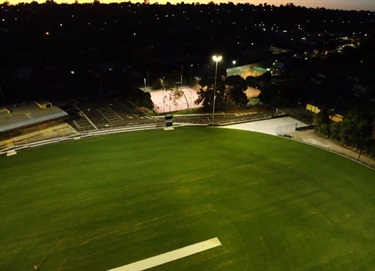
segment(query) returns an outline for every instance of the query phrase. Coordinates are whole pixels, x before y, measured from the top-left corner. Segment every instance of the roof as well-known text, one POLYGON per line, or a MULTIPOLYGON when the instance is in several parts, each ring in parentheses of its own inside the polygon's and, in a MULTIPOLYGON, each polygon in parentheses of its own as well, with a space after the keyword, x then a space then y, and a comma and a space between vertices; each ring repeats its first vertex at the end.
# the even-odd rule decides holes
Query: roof
POLYGON ((36 104, 32 103, 33 104, 29 104, 16 107, 6 107, 12 112, 9 114, 0 114, 0 133, 24 127, 38 124, 44 122, 68 116, 68 113, 55 106, 44 109, 39 108, 36 104))
POLYGON ((239 75, 245 79, 246 79, 247 76, 252 76, 256 77, 268 72, 267 68, 272 66, 272 61, 262 61, 264 62, 259 62, 241 66, 237 66, 232 68, 226 69, 227 74, 228 76, 239 75))

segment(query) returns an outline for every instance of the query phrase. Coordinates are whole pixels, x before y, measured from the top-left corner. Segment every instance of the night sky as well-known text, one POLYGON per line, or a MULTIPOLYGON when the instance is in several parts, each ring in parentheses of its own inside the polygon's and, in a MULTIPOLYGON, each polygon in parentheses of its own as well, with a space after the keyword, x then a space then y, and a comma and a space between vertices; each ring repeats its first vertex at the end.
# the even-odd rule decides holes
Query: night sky
MULTIPOLYGON (((275 5, 278 6, 282 4, 293 3, 297 6, 299 5, 309 7, 323 7, 331 9, 358 10, 368 10, 375 11, 375 0, 286 0, 253 0, 249 1, 243 0, 232 0, 233 3, 245 3, 247 2, 255 5, 267 3, 271 5, 275 5)), ((158 2, 159 4, 163 4, 167 2, 174 4, 182 2, 188 3, 197 2, 205 4, 211 1, 211 0, 171 0, 150 0, 151 4, 152 3, 158 2)), ((129 0, 123 0, 119 1, 113 0, 99 0, 103 3, 120 2, 126 2, 129 0)), ((58 3, 72 3, 76 0, 54 0, 58 3)), ((12 4, 16 4, 20 2, 31 2, 31 0, 27 1, 21 0, 8 0, 12 4)), ((215 0, 214 3, 228 3, 228 0, 215 0)), ((79 3, 94 2, 89 0, 78 0, 79 3)), ((131 0, 131 2, 143 2, 143 0, 131 0)), ((36 2, 42 3, 46 0, 40 1, 40 0, 36 2)))

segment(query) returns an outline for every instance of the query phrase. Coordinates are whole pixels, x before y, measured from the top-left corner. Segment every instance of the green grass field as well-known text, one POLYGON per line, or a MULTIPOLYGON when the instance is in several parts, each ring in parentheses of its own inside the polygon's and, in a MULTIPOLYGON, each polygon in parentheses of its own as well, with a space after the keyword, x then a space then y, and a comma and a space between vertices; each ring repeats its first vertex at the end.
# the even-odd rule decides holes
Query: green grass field
POLYGON ((151 270, 204 270, 208 271, 281 270, 375 270, 375 171, 332 153, 289 140, 250 132, 205 128, 180 128, 169 132, 160 130, 130 133, 69 142, 22 151, 13 157, 0 156, 0 270, 31 270, 45 260, 40 270, 77 270, 104 271, 215 237, 220 239, 223 246, 157 267, 151 270))

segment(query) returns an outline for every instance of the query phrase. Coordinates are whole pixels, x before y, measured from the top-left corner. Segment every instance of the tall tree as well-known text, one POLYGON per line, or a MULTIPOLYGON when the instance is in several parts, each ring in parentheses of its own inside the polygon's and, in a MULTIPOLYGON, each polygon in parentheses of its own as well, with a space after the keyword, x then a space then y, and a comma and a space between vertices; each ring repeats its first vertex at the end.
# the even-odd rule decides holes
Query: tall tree
POLYGON ((245 93, 247 86, 246 82, 241 76, 237 75, 235 76, 230 76, 225 79, 225 84, 227 85, 226 90, 227 98, 226 96, 227 102, 233 101, 231 102, 234 102, 236 106, 241 107, 245 107, 248 101, 247 97, 245 93))
MULTIPOLYGON (((199 91, 198 92, 198 99, 194 102, 197 104, 201 104, 199 103, 203 102, 203 110, 208 112, 212 111, 213 107, 214 93, 214 85, 213 80, 212 80, 208 78, 202 78, 200 82, 201 87, 199 91)), ((223 78, 218 78, 216 86, 215 109, 218 110, 225 110, 225 96, 226 98, 225 86, 223 78)))
POLYGON ((319 113, 318 113, 314 116, 315 128, 318 131, 325 135, 329 136, 330 134, 330 115, 327 109, 321 109, 319 113))
POLYGON ((343 142, 346 144, 360 148, 363 148, 366 144, 367 141, 371 138, 372 134, 372 128, 373 118, 372 114, 364 110, 358 109, 354 109, 345 116, 341 127, 340 136, 343 142))

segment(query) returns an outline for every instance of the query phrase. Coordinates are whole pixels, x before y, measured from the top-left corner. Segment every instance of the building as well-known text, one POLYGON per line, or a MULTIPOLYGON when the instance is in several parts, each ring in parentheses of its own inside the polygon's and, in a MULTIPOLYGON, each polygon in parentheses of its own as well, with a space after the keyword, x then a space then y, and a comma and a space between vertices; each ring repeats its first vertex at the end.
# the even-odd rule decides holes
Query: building
POLYGON ((8 139, 13 137, 22 135, 40 130, 50 126, 61 124, 68 118, 68 113, 53 105, 47 101, 37 102, 17 104, 0 108, 0 139, 8 139))

